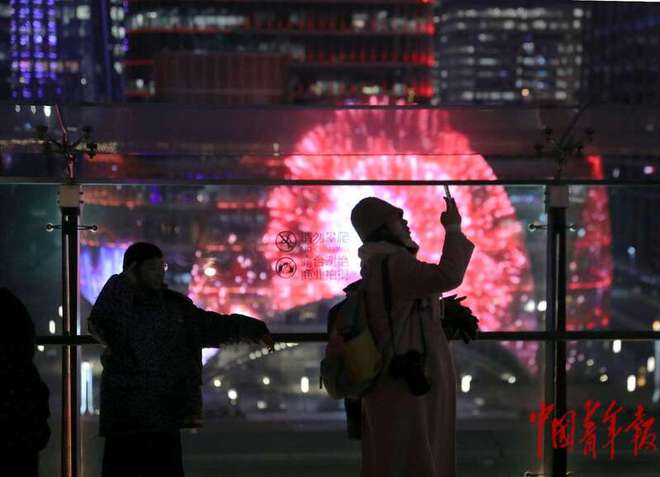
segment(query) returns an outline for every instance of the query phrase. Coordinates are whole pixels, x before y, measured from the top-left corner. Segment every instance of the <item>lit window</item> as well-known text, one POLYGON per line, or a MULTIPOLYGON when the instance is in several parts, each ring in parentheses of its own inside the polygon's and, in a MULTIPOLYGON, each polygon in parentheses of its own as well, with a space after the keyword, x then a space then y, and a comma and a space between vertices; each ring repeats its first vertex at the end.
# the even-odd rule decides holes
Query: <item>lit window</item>
POLYGON ((481 58, 478 60, 478 64, 484 66, 490 66, 497 65, 499 61, 495 58, 481 58))
POLYGON ((90 7, 87 5, 81 5, 76 8, 76 18, 80 20, 88 20, 91 18, 91 14, 90 7))
POLYGON ((470 383, 471 385, 472 376, 470 375, 466 375, 461 378, 461 391, 465 393, 469 392, 470 390, 470 383))
POLYGON ((543 20, 536 20, 532 23, 532 27, 535 29, 543 30, 546 29, 547 25, 547 23, 543 20))

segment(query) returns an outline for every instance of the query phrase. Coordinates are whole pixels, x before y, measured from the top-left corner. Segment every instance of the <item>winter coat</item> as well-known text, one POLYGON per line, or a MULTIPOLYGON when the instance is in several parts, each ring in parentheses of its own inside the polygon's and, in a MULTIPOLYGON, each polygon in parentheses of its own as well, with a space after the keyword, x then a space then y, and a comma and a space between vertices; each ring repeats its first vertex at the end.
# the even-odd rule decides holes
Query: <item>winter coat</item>
POLYGON ((184 295, 167 289, 152 291, 137 290, 122 273, 112 276, 105 285, 91 311, 88 321, 89 330, 105 347, 102 357, 103 371, 101 383, 100 432, 102 436, 144 432, 165 432, 187 427, 200 427, 202 414, 201 379, 202 372, 201 353, 202 347, 234 342, 247 338, 255 339, 267 333, 267 327, 261 321, 240 315, 221 315, 198 308, 184 295))
MULTIPOLYGON (((363 277, 380 265, 384 254, 388 256, 387 263, 391 284, 393 327, 399 336, 396 342, 397 355, 412 350, 423 351, 420 326, 424 327, 427 352, 426 371, 432 386, 427 395, 415 396, 410 393, 406 382, 384 373, 376 387, 362 399, 362 477, 455 477, 455 463, 456 377, 449 344, 443 331, 441 321, 442 315, 439 299, 442 293, 458 287, 462 282, 474 245, 459 231, 447 232, 441 259, 437 265, 419 261, 406 249, 386 242, 366 243, 359 249, 363 277)), ((370 328, 378 345, 383 346, 391 335, 383 306, 384 300, 381 280, 368 280, 367 305, 369 309, 370 328)))

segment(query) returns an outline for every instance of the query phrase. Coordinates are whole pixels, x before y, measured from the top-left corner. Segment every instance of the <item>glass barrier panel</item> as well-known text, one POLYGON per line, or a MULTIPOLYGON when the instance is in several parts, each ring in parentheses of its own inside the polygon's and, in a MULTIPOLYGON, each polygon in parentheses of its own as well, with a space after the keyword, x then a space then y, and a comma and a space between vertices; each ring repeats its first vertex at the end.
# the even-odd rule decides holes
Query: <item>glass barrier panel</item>
POLYGON ((566 416, 551 415, 557 419, 564 417, 562 432, 557 432, 557 445, 572 445, 568 451, 568 470, 579 476, 623 475, 648 476, 657 474, 658 451, 650 440, 658 431, 657 421, 660 414, 660 372, 656 365, 660 357, 660 341, 626 341, 618 340, 568 342, 567 351, 568 404, 566 416), (561 441, 562 436, 566 437, 566 441, 561 441))
POLYGON ((534 428, 529 421, 529 415, 542 398, 544 390, 544 344, 540 342, 507 341, 503 342, 474 342, 467 344, 453 341, 452 345, 457 381, 457 475, 474 477, 486 475, 509 476, 522 476, 525 471, 536 471, 539 463, 535 456, 534 428))
MULTIPOLYGON (((77 174, 82 181, 131 183, 158 180, 182 183, 241 180, 494 180, 548 180, 555 176, 557 168, 553 144, 569 126, 578 109, 570 107, 540 108, 521 107, 483 108, 358 107, 326 108, 316 107, 222 108, 160 104, 124 104, 108 106, 62 106, 61 111, 71 142, 81 138, 77 174), (88 154, 87 142, 97 142, 96 154, 88 154), (93 129, 88 139, 83 131, 86 126, 93 129), (555 131, 547 138, 545 128, 555 131)), ((38 130, 42 126, 53 139, 60 140, 62 133, 52 106, 6 103, 0 103, 0 144, 3 156, 1 176, 45 180, 61 180, 65 166, 55 147, 44 149, 38 130)), ((653 128, 659 121, 657 109, 637 107, 594 107, 586 110, 574 126, 575 139, 583 143, 586 155, 632 154, 653 157, 656 170, 640 179, 658 181, 657 160, 660 144, 653 128), (592 137, 583 133, 588 127, 598 132, 592 137)), ((563 166, 562 179, 593 180, 590 164, 586 159, 570 158, 563 166)))
MULTIPOLYGON (((575 225, 575 230, 567 234, 567 326, 569 330, 594 330, 603 329, 660 331, 660 247, 660 219, 657 213, 660 202, 660 197, 655 188, 647 187, 603 186, 570 186, 571 204, 567 213, 567 222, 575 225)), ((606 174, 614 174, 616 169, 603 171, 601 161, 595 161, 594 166, 606 174)))
MULTIPOLYGON (((256 346, 235 345, 207 351, 203 374, 204 426, 200 429, 183 431, 184 464, 187 474, 198 476, 226 475, 257 476, 266 473, 286 477, 296 477, 310 474, 329 476, 358 475, 360 467, 360 442, 347 439, 343 401, 332 400, 319 385, 319 364, 325 347, 325 343, 278 343, 273 354, 256 346)), ((514 342, 482 343, 452 345, 457 377, 457 455, 459 474, 469 477, 484 475, 520 475, 535 465, 533 426, 529 425, 528 416, 540 402, 543 386, 542 344, 533 343, 526 349, 514 342), (531 355, 534 364, 526 362, 531 355)), ((99 346, 88 346, 83 353, 83 368, 90 368, 92 397, 81 416, 83 466, 88 472, 83 475, 97 475, 102 457, 104 439, 98 436, 98 400, 101 368, 98 362, 99 346)))
MULTIPOLYGON (((80 276, 81 314, 84 318, 109 276, 121 272, 123 252, 132 241, 151 241, 162 247, 168 264, 166 280, 170 287, 189 296, 198 306, 222 313, 241 313, 264 319, 274 332, 325 332, 327 310, 344 295, 343 288, 359 278, 360 262, 357 252, 361 242, 350 221, 351 208, 364 196, 379 195, 404 208, 414 238, 420 245, 419 259, 437 264, 445 234, 438 218, 445 209, 442 187, 362 187, 340 186, 290 187, 204 186, 84 186, 83 223, 99 225, 98 232, 81 232, 80 276)), ((544 329, 545 233, 529 233, 527 226, 543 213, 543 190, 538 187, 475 186, 451 188, 463 217, 463 230, 477 246, 462 286, 452 293, 469 296, 466 303, 479 318, 482 331, 520 331, 544 329)))
POLYGON ((8 287, 24 303, 34 322, 37 335, 49 335, 58 334, 62 332, 61 292, 61 233, 58 229, 48 233, 47 223, 60 224, 60 215, 57 205, 57 187, 48 185, 17 185, 1 184, 0 189, 0 215, 4 224, 0 230, 0 286, 8 287))
POLYGON ((39 345, 36 350, 34 361, 42 380, 49 389, 49 404, 50 416, 48 423, 51 433, 47 445, 39 454, 39 475, 48 476, 61 476, 61 437, 62 425, 61 421, 62 411, 62 367, 61 363, 62 347, 54 345, 39 345))

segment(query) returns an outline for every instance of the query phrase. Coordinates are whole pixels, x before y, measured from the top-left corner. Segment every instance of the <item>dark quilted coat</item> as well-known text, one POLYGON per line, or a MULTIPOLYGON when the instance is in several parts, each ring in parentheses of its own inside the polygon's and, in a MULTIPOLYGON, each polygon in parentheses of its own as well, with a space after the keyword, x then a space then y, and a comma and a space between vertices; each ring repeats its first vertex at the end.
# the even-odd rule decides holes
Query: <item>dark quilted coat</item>
POLYGON ((101 386, 101 405, 100 432, 103 436, 142 432, 165 432, 187 427, 200 427, 202 411, 201 386, 201 347, 241 341, 246 338, 257 338, 267 333, 267 327, 261 321, 240 315, 223 315, 197 308, 185 295, 166 289, 155 291, 141 291, 132 286, 124 275, 113 275, 105 285, 92 309, 88 321, 89 331, 106 346, 102 356, 103 372, 101 386))

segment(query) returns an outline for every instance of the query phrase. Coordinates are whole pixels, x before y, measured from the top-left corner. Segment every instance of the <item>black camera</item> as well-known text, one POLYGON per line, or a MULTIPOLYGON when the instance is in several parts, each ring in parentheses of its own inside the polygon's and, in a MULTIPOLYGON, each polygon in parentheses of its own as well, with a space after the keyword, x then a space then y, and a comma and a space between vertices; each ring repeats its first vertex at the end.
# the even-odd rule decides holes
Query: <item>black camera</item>
POLYGON ((425 355, 416 350, 411 350, 404 354, 395 355, 392 359, 390 366, 390 375, 395 379, 402 379, 406 381, 412 395, 419 396, 426 394, 430 390, 431 385, 424 372, 424 367, 425 355))

